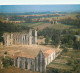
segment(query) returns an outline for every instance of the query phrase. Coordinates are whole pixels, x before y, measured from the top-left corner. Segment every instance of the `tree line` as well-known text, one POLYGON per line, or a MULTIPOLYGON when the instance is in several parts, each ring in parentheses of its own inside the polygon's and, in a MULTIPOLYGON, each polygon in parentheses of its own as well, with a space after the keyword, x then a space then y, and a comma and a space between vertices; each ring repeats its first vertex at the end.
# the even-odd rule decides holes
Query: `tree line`
POLYGON ((30 29, 30 27, 28 27, 25 25, 21 25, 9 23, 2 23, 0 20, 0 41, 4 40, 3 39, 2 37, 3 33, 8 32, 17 32, 24 31, 25 29, 25 31, 30 29))
POLYGON ((74 36, 76 35, 80 35, 80 33, 78 31, 74 32, 74 31, 67 29, 69 30, 57 30, 50 28, 46 28, 44 29, 43 30, 38 32, 38 36, 43 36, 47 39, 45 39, 45 43, 47 44, 51 41, 49 40, 53 40, 51 42, 52 45, 59 46, 57 45, 61 44, 61 47, 65 48, 69 48, 80 49, 80 41, 75 40, 78 38, 74 36))
POLYGON ((68 18, 59 20, 59 22, 64 23, 62 24, 72 25, 76 26, 80 28, 80 17, 79 19, 78 15, 76 19, 68 18))

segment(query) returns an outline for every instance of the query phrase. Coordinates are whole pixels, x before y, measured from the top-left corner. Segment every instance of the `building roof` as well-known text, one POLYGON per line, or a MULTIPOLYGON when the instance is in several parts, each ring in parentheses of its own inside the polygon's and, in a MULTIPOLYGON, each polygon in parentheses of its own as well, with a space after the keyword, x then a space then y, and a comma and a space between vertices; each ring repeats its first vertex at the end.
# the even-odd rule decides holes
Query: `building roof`
POLYGON ((56 50, 52 47, 40 45, 26 45, 24 46, 15 46, 7 47, 3 48, 8 52, 9 56, 11 56, 13 58, 21 57, 32 58, 34 59, 38 54, 41 49, 45 57, 49 56, 49 55, 55 51, 56 50), (6 48, 7 49, 5 49, 5 48, 6 48))
POLYGON ((48 50, 47 50, 43 52, 45 57, 47 57, 53 53, 54 52, 56 51, 54 49, 50 49, 48 50))

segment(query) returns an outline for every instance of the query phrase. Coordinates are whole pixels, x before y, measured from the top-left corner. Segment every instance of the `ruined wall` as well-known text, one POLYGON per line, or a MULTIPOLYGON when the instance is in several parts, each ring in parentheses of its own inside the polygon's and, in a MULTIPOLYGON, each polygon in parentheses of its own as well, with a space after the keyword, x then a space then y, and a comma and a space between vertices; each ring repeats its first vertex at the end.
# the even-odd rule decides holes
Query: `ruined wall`
POLYGON ((34 71, 45 72, 46 71, 45 58, 42 51, 40 49, 40 51, 38 55, 35 59, 35 68, 36 70, 34 71))
POLYGON ((14 60, 14 66, 18 67, 19 68, 31 70, 33 71, 44 72, 46 71, 45 58, 42 52, 43 51, 40 51, 37 57, 33 58, 35 59, 29 58, 19 57, 15 59, 14 60))
POLYGON ((11 33, 9 34, 5 34, 3 35, 4 39, 4 42, 6 46, 14 44, 13 43, 13 34, 11 33))
POLYGON ((33 71, 42 72, 42 73, 46 72, 46 66, 51 62, 53 62, 51 61, 55 59, 55 52, 54 52, 47 57, 45 59, 45 57, 42 51, 40 49, 40 51, 36 57, 34 59, 32 58, 19 57, 15 59, 14 60, 14 66, 19 67, 17 68, 27 69, 33 71))
POLYGON ((31 31, 30 29, 28 33, 24 32, 21 32, 17 33, 19 32, 15 33, 4 33, 3 38, 4 36, 4 42, 6 46, 13 45, 26 45, 37 44, 37 33, 36 29, 33 37, 32 33, 32 29, 31 31))
POLYGON ((16 58, 18 59, 14 59, 14 66, 18 67, 19 68, 26 69, 30 70, 35 71, 34 67, 35 69, 34 65, 35 65, 34 59, 21 57, 16 58))
POLYGON ((47 57, 45 59, 46 66, 52 62, 56 57, 56 52, 55 51, 47 57))

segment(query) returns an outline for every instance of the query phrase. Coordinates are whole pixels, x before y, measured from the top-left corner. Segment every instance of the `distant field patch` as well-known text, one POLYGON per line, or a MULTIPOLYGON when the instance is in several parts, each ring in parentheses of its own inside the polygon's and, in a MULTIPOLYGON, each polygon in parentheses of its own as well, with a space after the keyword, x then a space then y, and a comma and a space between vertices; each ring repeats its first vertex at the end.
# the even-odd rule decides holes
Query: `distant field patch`
POLYGON ((68 25, 67 25, 59 23, 55 24, 47 23, 42 23, 36 26, 33 27, 36 29, 38 28, 40 30, 44 30, 42 29, 49 27, 47 28, 51 28, 61 30, 68 29, 74 26, 68 25))

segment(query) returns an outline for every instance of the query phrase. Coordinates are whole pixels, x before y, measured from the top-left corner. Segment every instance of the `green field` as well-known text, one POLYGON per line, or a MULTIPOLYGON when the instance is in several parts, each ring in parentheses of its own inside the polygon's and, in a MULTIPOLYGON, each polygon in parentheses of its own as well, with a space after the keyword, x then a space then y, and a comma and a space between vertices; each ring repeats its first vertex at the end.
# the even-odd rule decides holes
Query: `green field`
MULTIPOLYGON (((57 69, 66 70, 68 71, 73 69, 73 66, 71 66, 67 65, 69 59, 70 60, 80 60, 80 50, 75 50, 71 49, 73 50, 68 50, 68 52, 64 52, 57 58, 48 65, 47 68, 53 68, 57 69)), ((74 73, 75 73, 75 72, 74 71, 74 73)))

